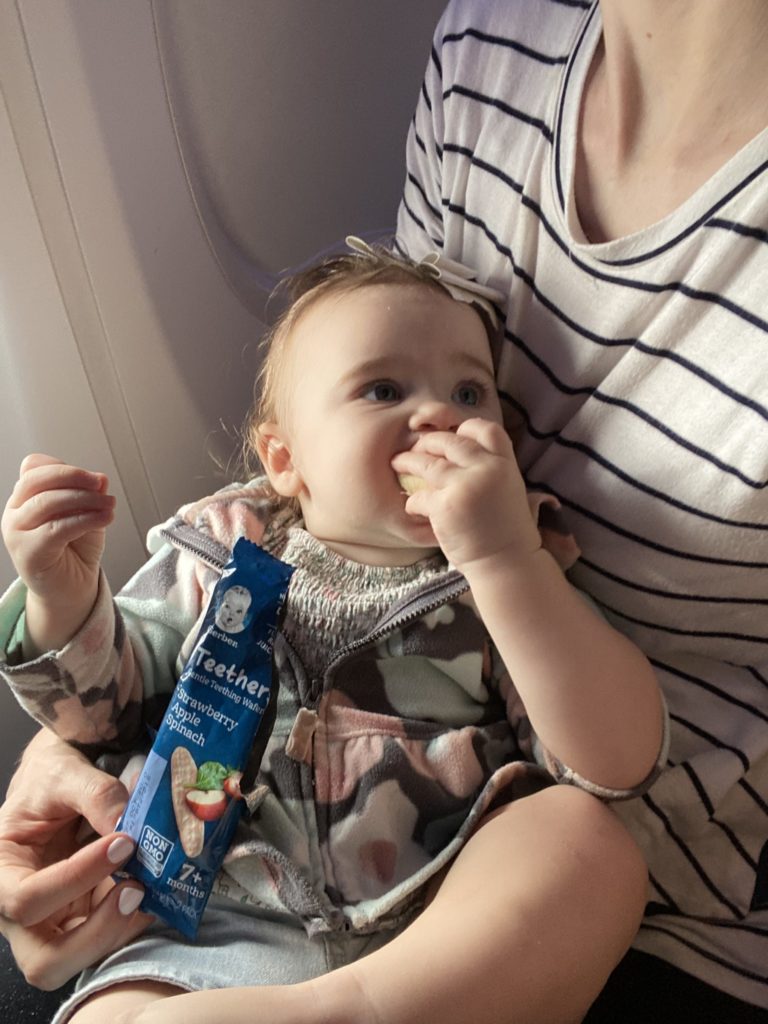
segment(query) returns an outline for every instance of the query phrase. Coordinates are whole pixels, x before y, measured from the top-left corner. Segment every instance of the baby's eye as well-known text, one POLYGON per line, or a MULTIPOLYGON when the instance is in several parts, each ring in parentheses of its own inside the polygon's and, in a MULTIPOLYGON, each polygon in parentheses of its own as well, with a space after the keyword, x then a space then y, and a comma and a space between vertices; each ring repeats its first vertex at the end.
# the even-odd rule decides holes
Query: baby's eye
POLYGON ((399 400, 401 396, 401 392, 397 385, 390 381, 377 381, 366 388, 363 393, 362 397, 371 401, 380 402, 393 402, 399 400))
POLYGON ((481 385, 467 382, 457 386, 452 395, 452 400, 458 404, 466 406, 476 406, 480 404, 485 394, 485 388, 481 385))

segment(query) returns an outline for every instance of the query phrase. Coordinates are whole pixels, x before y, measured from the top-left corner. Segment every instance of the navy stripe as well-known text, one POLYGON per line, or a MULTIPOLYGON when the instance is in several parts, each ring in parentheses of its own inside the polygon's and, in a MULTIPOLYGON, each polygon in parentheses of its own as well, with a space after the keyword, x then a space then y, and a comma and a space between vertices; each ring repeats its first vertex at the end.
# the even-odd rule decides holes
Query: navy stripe
MULTIPOLYGON (((567 384, 559 378, 551 367, 528 346, 521 336, 505 328, 503 337, 527 357, 528 361, 535 365, 561 393, 572 396, 582 395, 588 397, 593 394, 595 389, 591 386, 575 386, 567 384)), ((550 432, 535 432, 538 437, 557 437, 560 431, 550 432)), ((512 400, 512 396, 507 396, 512 400)))
POLYGON ((747 671, 760 683, 765 687, 768 688, 768 682, 754 666, 746 666, 747 671))
POLYGON ((683 762, 680 766, 688 776, 691 782, 707 812, 708 817, 712 818, 715 812, 715 809, 706 791, 698 777, 687 762, 683 762))
MULTIPOLYGON (((608 338, 586 328, 574 321, 542 293, 535 283, 533 277, 516 264, 511 250, 500 242, 481 219, 469 214, 466 209, 444 199, 443 205, 450 213, 459 215, 468 223, 480 228, 494 245, 499 253, 510 260, 514 274, 526 284, 541 303, 562 322, 579 335, 603 347, 610 348, 631 346, 643 353, 653 357, 672 361, 738 404, 751 409, 768 423, 768 409, 749 397, 738 392, 723 383, 707 371, 672 351, 655 349, 636 338, 608 338)), ((641 289, 656 292, 666 291, 692 291, 679 284, 670 284, 657 287, 643 285, 641 289)), ((708 298, 721 306, 726 305, 724 300, 720 301, 718 296, 702 292, 688 297, 704 299, 708 298)), ((629 287, 638 287, 639 283, 614 279, 613 283, 625 284, 629 287)), ((768 333, 768 321, 760 321, 760 329, 768 333)), ((742 311, 744 319, 755 321, 746 311, 742 311)), ((571 262, 585 269, 575 257, 571 256, 571 262)), ((729 303, 732 313, 736 310, 735 304, 729 303)), ((608 280, 604 275, 596 275, 608 280)), ((744 481, 749 482, 745 476, 744 481)))
MULTIPOLYGON (((655 294, 659 294, 666 291, 679 292, 689 298, 715 304, 768 334, 768 322, 716 293, 698 291, 680 282, 653 283, 612 275, 584 262, 555 231, 537 203, 524 194, 522 186, 499 169, 477 157, 465 147, 446 142, 444 149, 465 157, 478 168, 490 174, 518 193, 522 205, 534 213, 549 236, 567 257, 570 262, 589 276, 601 281, 655 294)), ((494 243, 501 254, 509 253, 478 218, 477 223, 483 227, 489 239, 494 243)), ((461 207, 456 206, 454 211, 469 217, 461 207)))
POLYGON ((696 554, 671 548, 621 527, 557 492, 546 481, 539 481, 527 478, 528 489, 544 491, 553 495, 565 506, 595 523, 614 533, 627 538, 641 545, 661 553, 686 560, 704 564, 720 565, 760 570, 768 568, 768 563, 750 562, 734 559, 718 558, 702 554, 696 554))
MULTIPOLYGON (((666 242, 647 252, 618 260, 598 259, 605 266, 623 267, 636 266, 643 262, 653 259, 673 248, 713 218, 714 213, 722 208, 768 169, 768 159, 748 174, 715 203, 700 217, 688 225, 678 234, 666 242)), ((578 39, 572 50, 572 61, 566 72, 556 121, 555 160, 555 169, 558 198, 561 210, 565 211, 566 205, 561 169, 562 162, 561 157, 562 123, 564 115, 565 101, 568 94, 569 84, 576 56, 580 51, 594 14, 596 7, 586 21, 578 39)), ((728 303, 725 299, 719 297, 720 303, 728 303)))
MULTIPOLYGON (((755 480, 734 467, 724 462, 711 453, 688 441, 670 429, 662 422, 651 416, 632 403, 605 394, 596 390, 593 395, 597 400, 609 405, 622 408, 632 413, 689 452, 710 463, 727 474, 733 476, 752 489, 761 490, 766 487, 766 482, 755 480)), ((747 399, 741 400, 736 398, 737 402, 748 407, 753 403, 747 399)), ((764 411, 765 418, 768 419, 768 410, 764 411)))
POLYGON ((670 913, 679 914, 681 913, 680 909, 672 898, 661 885, 654 875, 649 870, 649 880, 657 891, 660 894, 667 904, 667 908, 670 913))
POLYGON ((430 113, 432 112, 432 103, 427 91, 426 84, 426 78, 422 82, 421 92, 423 99, 430 113))
POLYGON ((683 938, 674 932, 655 923, 652 918, 644 920, 642 926, 643 930, 658 932, 676 941, 701 956, 705 959, 729 970, 733 973, 760 983, 768 986, 768 978, 761 974, 756 973, 733 963, 704 949, 688 939, 683 938))
POLYGON ((466 37, 471 37, 485 43, 511 49, 526 57, 550 66, 566 65, 568 56, 552 56, 533 49, 518 41, 509 38, 489 34, 474 28, 470 27, 460 32, 450 33, 442 39, 442 44, 459 42, 466 37))
POLYGON ((408 203, 404 196, 401 202, 403 207, 414 222, 420 229, 424 235, 430 238, 434 245, 439 249, 442 247, 442 242, 434 239, 424 224, 408 203))
POLYGON ((693 853, 676 833, 668 816, 653 800, 647 792, 642 798, 651 811, 657 816, 664 826, 666 833, 678 848, 708 890, 725 908, 729 910, 735 919, 742 920, 745 915, 741 910, 724 895, 706 873, 693 853))
POLYGON ((705 916, 699 916, 691 914, 684 914, 686 920, 690 920, 727 930, 742 932, 746 932, 762 938, 768 938, 768 928, 753 925, 746 922, 738 922, 722 920, 714 920, 705 916))
POLYGON ((579 559, 579 565, 587 568, 604 578, 609 579, 633 591, 645 593, 671 600, 714 605, 722 604, 731 605, 762 606, 768 605, 768 599, 728 597, 699 595, 664 590, 647 586, 620 576, 610 571, 587 558, 582 555, 579 559))
POLYGON ((415 141, 426 157, 428 155, 427 150, 425 144, 421 138, 416 128, 415 117, 412 123, 412 134, 415 141))
MULTIPOLYGON (((596 388, 589 387, 575 388, 563 383, 537 354, 531 351, 517 335, 505 331, 505 337, 537 367, 559 391, 565 394, 590 396, 605 404, 623 409, 672 440, 690 454, 704 460, 756 490, 761 490, 767 485, 744 475, 739 470, 687 440, 624 398, 613 398, 596 388)), ((696 509, 668 496, 646 484, 641 483, 633 477, 627 476, 626 481, 639 489, 688 513, 723 525, 749 529, 768 530, 768 523, 756 523, 735 519, 729 519, 696 509)), ((567 440, 559 429, 543 431, 536 428, 523 404, 507 391, 499 389, 500 398, 515 409, 525 422, 525 426, 530 436, 540 440, 550 440, 566 446, 579 447, 577 442, 567 440)), ((595 461, 600 462, 601 458, 589 447, 581 446, 585 455, 594 454, 595 461)), ((623 471, 616 469, 616 475, 621 476, 623 471)), ((605 468, 610 469, 611 464, 606 463, 605 468)))
MULTIPOLYGON (((544 432, 535 427, 525 406, 506 391, 499 389, 498 393, 501 400, 515 409, 523 420, 529 435, 537 440, 549 440, 560 445, 578 449, 632 486, 672 506, 677 507, 689 514, 727 526, 763 531, 768 529, 768 524, 726 519, 678 501, 625 474, 589 447, 567 439, 558 428, 544 432)), ((565 394, 591 396, 602 402, 619 406, 656 429, 675 443, 727 473, 735 476, 754 489, 761 489, 766 485, 751 480, 734 467, 730 466, 704 450, 690 444, 659 421, 649 416, 632 403, 610 397, 591 387, 578 388, 567 385, 558 379, 552 370, 529 349, 518 336, 509 331, 504 334, 546 376, 556 389, 565 394)))
POLYGON ((710 228, 717 228, 727 230, 768 244, 768 231, 760 228, 756 228, 720 218, 713 218, 704 226, 710 228))
MULTIPOLYGON (((600 602, 602 606, 606 608, 610 613, 623 620, 645 628, 665 633, 669 635, 695 638, 718 639, 728 639, 740 642, 768 645, 768 637, 732 632, 727 632, 673 628, 669 626, 641 619, 627 614, 604 602, 600 602)), ((760 717, 768 721, 768 716, 760 714, 760 717)))
MULTIPOLYGON (((601 260, 604 264, 618 267, 636 265, 641 262, 649 260, 664 253, 678 244, 709 221, 715 212, 728 204, 737 195, 768 170, 768 159, 753 170, 724 196, 719 199, 709 210, 673 238, 655 249, 635 257, 631 257, 620 260, 601 260)), ((727 301, 721 298, 722 303, 727 301)))
MULTIPOLYGON (((511 250, 501 244, 478 218, 473 218, 464 211, 456 208, 454 204, 445 203, 451 213, 459 212, 469 222, 481 227, 497 247, 498 251, 510 259, 514 272, 531 290, 538 300, 563 323, 576 333, 602 347, 611 348, 632 348, 655 358, 669 359, 738 404, 751 409, 768 423, 768 409, 749 397, 729 387, 708 372, 675 352, 656 349, 646 344, 640 338, 607 338, 582 326, 568 316, 537 287, 533 277, 515 263, 511 250)), ((763 487, 764 483, 752 481, 713 457, 709 457, 705 451, 687 442, 666 428, 658 421, 644 415, 644 419, 693 452, 705 458, 709 458, 727 472, 732 472, 750 486, 763 487)), ((620 404, 640 416, 640 410, 626 402, 622 403, 598 392, 593 393, 603 401, 620 404)), ((672 291, 677 286, 669 285, 672 291)), ((768 331, 767 321, 764 330, 768 331)), ((579 260, 571 259, 575 264, 579 260)))
POLYGON ((745 753, 739 749, 727 743, 690 721, 670 712, 670 719, 688 731, 707 741, 718 750, 723 750, 731 753, 740 761, 746 773, 750 770, 751 764, 745 753))
POLYGON ((768 714, 759 710, 751 704, 737 698, 731 694, 700 678, 682 671, 654 658, 649 658, 652 665, 657 668, 706 690, 723 700, 738 707, 768 724, 768 714))
POLYGON ((568 91, 568 84, 572 74, 576 55, 580 50, 587 32, 594 16, 597 6, 596 4, 594 9, 586 19, 579 34, 578 39, 573 46, 571 52, 571 61, 565 73, 561 90, 561 95, 556 118, 556 135, 554 151, 555 167, 555 181, 560 208, 564 212, 566 207, 563 183, 562 184, 560 150, 563 137, 562 124, 564 114, 565 98, 568 91))
POLYGON ((408 179, 421 195, 425 204, 438 222, 442 222, 442 210, 435 207, 429 200, 426 192, 421 184, 412 172, 408 172, 408 179))
POLYGON ((762 811, 768 815, 768 804, 761 795, 745 779, 740 779, 739 784, 755 802, 759 806, 762 811))
POLYGON ((439 80, 442 80, 443 76, 443 66, 440 57, 434 44, 431 46, 431 59, 435 66, 439 80))
MULTIPOLYGON (((622 481, 636 489, 673 507, 702 519, 723 525, 758 531, 768 531, 768 523, 757 523, 741 521, 732 521, 720 516, 697 509, 637 480, 623 471, 614 463, 599 454, 592 448, 579 442, 570 440, 560 433, 556 439, 558 445, 580 452, 585 455, 622 481)), ((603 396, 596 391, 594 396, 600 400, 603 396)), ((735 475, 741 477, 737 470, 729 469, 735 475)), ((756 489, 762 489, 763 485, 758 485, 756 489)))
POLYGON ((455 94, 497 109, 505 114, 539 130, 547 142, 552 142, 552 131, 544 121, 525 112, 511 106, 496 98, 487 96, 464 86, 456 84, 446 90, 443 94, 443 101, 448 99, 455 94))
POLYGON ((701 781, 689 763, 684 761, 680 767, 686 773, 706 810, 709 818, 727 837, 734 848, 752 871, 757 871, 758 863, 747 851, 731 828, 715 817, 715 809, 701 781))
POLYGON ((736 851, 737 851, 749 868, 753 871, 757 872, 758 868, 758 863, 749 853, 741 843, 738 837, 731 827, 714 817, 711 820, 727 837, 736 851))
POLYGON ((585 10, 589 10, 591 6, 590 0, 550 0, 550 2, 557 3, 561 5, 585 10))

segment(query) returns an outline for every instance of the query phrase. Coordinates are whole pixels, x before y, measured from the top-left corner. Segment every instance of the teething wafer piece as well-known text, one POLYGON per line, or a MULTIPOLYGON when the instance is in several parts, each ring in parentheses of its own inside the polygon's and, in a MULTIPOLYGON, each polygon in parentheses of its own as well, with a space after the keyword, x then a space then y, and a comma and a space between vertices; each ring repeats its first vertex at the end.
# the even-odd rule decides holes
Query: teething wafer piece
POLYGON ((427 486, 423 478, 410 474, 398 474, 398 480, 402 489, 406 494, 411 495, 427 486))
POLYGON ((180 746, 175 748, 171 756, 171 786, 172 800, 181 846, 188 857, 196 857, 203 851, 205 823, 193 814, 186 800, 186 793, 194 787, 197 779, 197 767, 191 753, 185 748, 180 746))

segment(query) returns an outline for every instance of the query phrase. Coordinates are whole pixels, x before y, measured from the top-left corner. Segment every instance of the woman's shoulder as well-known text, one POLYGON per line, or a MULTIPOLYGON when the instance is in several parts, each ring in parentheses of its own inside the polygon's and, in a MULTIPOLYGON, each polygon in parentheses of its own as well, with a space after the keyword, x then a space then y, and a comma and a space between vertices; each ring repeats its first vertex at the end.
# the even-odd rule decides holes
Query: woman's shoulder
POLYGON ((572 37, 575 26, 579 26, 594 5, 594 0, 450 0, 438 26, 437 39, 455 44, 465 39, 491 43, 525 51, 532 47, 534 58, 548 41, 562 42, 572 37))

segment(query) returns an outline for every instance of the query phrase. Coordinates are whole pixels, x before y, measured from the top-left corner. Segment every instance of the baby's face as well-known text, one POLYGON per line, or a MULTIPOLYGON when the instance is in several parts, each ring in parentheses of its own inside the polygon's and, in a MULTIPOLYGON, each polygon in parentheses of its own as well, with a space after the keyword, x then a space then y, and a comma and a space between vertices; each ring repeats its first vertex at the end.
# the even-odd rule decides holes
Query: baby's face
POLYGON ((242 630, 244 620, 251 601, 250 595, 244 591, 229 589, 224 595, 216 615, 217 624, 228 633, 242 630))
POLYGON ((410 564, 437 546, 428 521, 405 514, 402 487, 390 464, 396 453, 410 449, 425 431, 454 431, 465 419, 480 417, 502 423, 502 413, 496 390, 490 348, 484 325, 474 309, 433 288, 411 285, 370 285, 348 294, 326 296, 308 309, 293 329, 289 339, 288 392, 285 433, 293 464, 302 482, 299 498, 308 531, 352 559, 373 564, 410 564))

